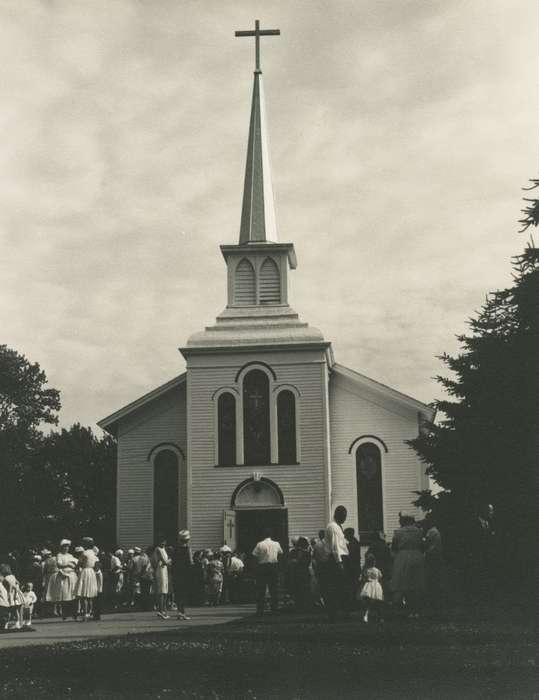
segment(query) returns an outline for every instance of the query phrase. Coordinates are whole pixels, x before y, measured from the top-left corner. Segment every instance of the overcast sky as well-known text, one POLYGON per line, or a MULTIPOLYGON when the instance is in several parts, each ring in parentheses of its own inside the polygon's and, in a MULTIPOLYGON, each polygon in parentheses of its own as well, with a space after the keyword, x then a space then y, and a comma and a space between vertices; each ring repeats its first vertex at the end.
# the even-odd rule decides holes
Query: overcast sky
POLYGON ((193 332, 212 322, 225 305, 225 268, 218 244, 237 242, 254 59, 253 39, 235 39, 235 29, 251 29, 257 17, 265 28, 281 28, 281 36, 261 40, 279 240, 295 243, 299 268, 291 274, 291 305, 332 342, 339 362, 427 402, 441 394, 432 377, 443 370, 435 355, 458 348, 454 337, 481 305, 486 292, 510 283, 509 257, 521 251, 526 239, 517 233, 523 185, 539 173, 538 0, 354 0, 340 1, 106 0, 64 1, 0 0, 0 121, 1 341, 39 362, 62 397, 61 422, 90 424, 184 370, 179 348, 193 332))

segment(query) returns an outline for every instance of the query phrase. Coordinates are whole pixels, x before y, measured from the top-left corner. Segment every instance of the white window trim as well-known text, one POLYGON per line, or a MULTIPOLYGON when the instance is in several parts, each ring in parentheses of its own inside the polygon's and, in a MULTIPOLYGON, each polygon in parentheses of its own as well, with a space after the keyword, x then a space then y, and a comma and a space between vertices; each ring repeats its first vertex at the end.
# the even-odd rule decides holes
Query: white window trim
MULTIPOLYGON (((364 444, 372 443, 378 447, 380 454, 380 461, 382 488, 382 507, 383 511, 382 515, 382 519, 384 530, 387 533, 388 522, 386 516, 387 511, 386 504, 386 476, 385 463, 386 447, 382 440, 372 435, 369 435, 362 438, 353 443, 353 449, 351 453, 353 460, 353 469, 354 479, 353 479, 355 495, 355 510, 357 519, 359 509, 357 469, 357 450, 364 444)), ((358 520, 356 529, 359 534, 359 522, 358 520)))
POLYGON ((295 419, 296 441, 296 463, 301 464, 301 456, 300 423, 300 399, 301 395, 299 391, 294 385, 288 384, 280 384, 274 387, 272 396, 271 409, 274 413, 274 424, 276 427, 274 438, 276 443, 276 451, 277 459, 278 461, 279 450, 279 446, 278 442, 279 438, 278 433, 278 412, 277 408, 278 402, 278 396, 281 392, 286 390, 292 392, 295 397, 295 419))
POLYGON ((220 387, 213 395, 212 399, 214 402, 214 465, 219 466, 219 425, 218 402, 220 396, 225 393, 230 393, 234 396, 235 400, 236 426, 236 464, 243 464, 243 445, 240 446, 239 427, 240 418, 241 420, 239 393, 236 387, 230 386, 220 387))
MULTIPOLYGON (((180 487, 181 481, 181 471, 184 461, 184 456, 180 449, 172 443, 165 443, 153 449, 150 458, 150 463, 152 472, 151 487, 151 510, 152 544, 156 544, 156 537, 157 533, 154 532, 155 516, 155 461, 158 455, 164 451, 172 451, 177 457, 177 477, 178 491, 177 495, 178 509, 181 506, 181 491, 180 487)), ((178 510, 177 515, 177 528, 180 521, 180 511, 178 510)))
POLYGON ((237 454, 237 461, 238 465, 244 465, 244 441, 243 418, 243 382, 246 374, 255 369, 261 370, 267 375, 269 382, 269 398, 270 404, 269 408, 270 424, 270 464, 276 464, 278 459, 276 432, 276 411, 273 406, 275 402, 273 395, 275 381, 271 372, 264 364, 252 363, 242 369, 239 374, 237 382, 239 398, 239 411, 240 419, 237 425, 238 441, 240 448, 237 454))

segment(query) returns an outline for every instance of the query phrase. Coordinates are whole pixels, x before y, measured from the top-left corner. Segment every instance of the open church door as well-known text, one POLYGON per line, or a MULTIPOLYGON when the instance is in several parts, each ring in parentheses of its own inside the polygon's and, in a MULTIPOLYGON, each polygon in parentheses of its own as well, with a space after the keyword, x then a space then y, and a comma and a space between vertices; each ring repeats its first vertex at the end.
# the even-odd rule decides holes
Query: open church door
POLYGON ((236 512, 233 510, 224 510, 224 525, 223 542, 231 548, 234 553, 237 547, 236 532, 236 512))

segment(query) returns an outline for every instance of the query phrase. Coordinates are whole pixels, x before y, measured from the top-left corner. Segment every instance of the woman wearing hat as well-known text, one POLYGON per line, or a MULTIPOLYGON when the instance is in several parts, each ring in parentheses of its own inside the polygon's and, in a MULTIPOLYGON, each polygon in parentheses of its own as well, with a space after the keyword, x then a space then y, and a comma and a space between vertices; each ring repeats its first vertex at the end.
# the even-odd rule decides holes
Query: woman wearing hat
POLYGON ((60 543, 59 553, 56 556, 56 561, 57 571, 51 576, 48 584, 47 599, 54 603, 59 605, 64 620, 70 615, 76 616, 73 607, 73 602, 75 598, 75 589, 77 582, 76 568, 78 563, 77 559, 68 552, 72 542, 67 539, 63 539, 60 543))
POLYGON ((176 619, 183 620, 187 620, 191 619, 185 614, 185 608, 191 587, 192 569, 192 559, 189 545, 190 539, 190 534, 188 530, 181 530, 178 535, 178 544, 176 548, 172 565, 172 576, 178 614, 176 619))
MULTIPOLYGON (((55 575, 58 570, 56 558, 49 549, 45 548, 41 553, 43 560, 43 597, 46 602, 52 602, 50 598, 49 585, 51 578, 55 575)), ((57 605, 56 602, 53 606, 53 614, 58 616, 57 605)))
POLYGON ((80 572, 75 591, 77 596, 80 600, 80 612, 82 616, 82 621, 91 619, 93 599, 97 597, 98 589, 95 567, 97 560, 97 556, 94 550, 94 541, 91 537, 86 537, 81 540, 84 548, 79 560, 80 572))
POLYGON ((161 539, 156 547, 152 556, 152 564, 154 571, 154 592, 156 596, 156 600, 158 609, 157 615, 163 619, 169 619, 169 615, 167 614, 166 601, 169 590, 169 583, 168 568, 172 562, 168 555, 166 548, 167 543, 165 539, 161 539))
POLYGON ((395 556, 393 568, 391 584, 394 594, 394 602, 399 605, 405 604, 409 611, 410 616, 416 617, 418 613, 419 603, 425 589, 425 569, 422 531, 416 526, 414 515, 402 513, 399 516, 400 528, 395 531, 392 543, 392 550, 395 556))

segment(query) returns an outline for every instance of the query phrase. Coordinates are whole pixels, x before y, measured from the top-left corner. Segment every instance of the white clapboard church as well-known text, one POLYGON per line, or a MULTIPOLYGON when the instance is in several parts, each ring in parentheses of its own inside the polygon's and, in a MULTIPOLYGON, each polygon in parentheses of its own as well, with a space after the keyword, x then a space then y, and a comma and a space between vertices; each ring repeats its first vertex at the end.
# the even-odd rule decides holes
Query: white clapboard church
POLYGON ((258 59, 259 23, 255 31, 242 34, 256 37, 257 48, 239 242, 220 246, 227 270, 227 301, 215 324, 191 336, 180 350, 186 362, 186 371, 98 422, 118 440, 117 489, 117 540, 120 545, 149 545, 164 536, 173 544, 180 528, 191 530, 193 548, 214 547, 225 543, 241 551, 250 551, 266 525, 284 545, 294 535, 312 536, 329 521, 334 507, 343 503, 349 512, 347 524, 360 532, 364 543, 376 531, 391 532, 397 525, 399 510, 410 509, 414 491, 429 486, 423 467, 405 441, 416 436, 424 420, 434 418, 429 406, 335 362, 331 344, 317 329, 300 319, 288 301, 288 274, 297 267, 294 244, 278 240, 271 183, 262 77, 258 59))

